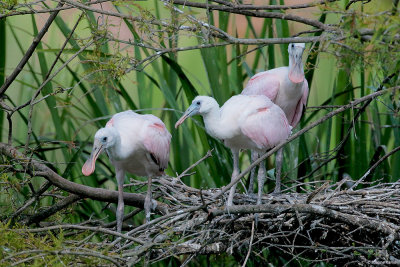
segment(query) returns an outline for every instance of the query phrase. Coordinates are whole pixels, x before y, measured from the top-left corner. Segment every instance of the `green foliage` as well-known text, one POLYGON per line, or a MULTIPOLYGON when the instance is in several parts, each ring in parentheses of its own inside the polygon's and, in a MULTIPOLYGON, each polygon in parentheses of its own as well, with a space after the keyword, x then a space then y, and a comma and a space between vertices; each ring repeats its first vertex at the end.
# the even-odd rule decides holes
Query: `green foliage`
POLYGON ((79 243, 74 241, 81 240, 91 236, 86 232, 78 233, 68 237, 64 236, 64 233, 62 229, 55 232, 46 232, 39 234, 35 234, 31 233, 25 228, 17 225, 11 228, 9 224, 0 223, 0 266, 4 267, 13 265, 24 266, 43 266, 44 263, 54 266, 74 266, 79 263, 88 266, 97 266, 111 263, 101 258, 102 255, 113 256, 106 248, 92 245, 95 243, 88 243, 83 248, 79 243), (96 255, 91 251, 96 251, 96 255))
MULTIPOLYGON (((220 187, 229 183, 232 166, 230 151, 220 142, 207 135, 199 117, 189 120, 178 130, 174 130, 174 124, 197 94, 212 95, 221 104, 233 95, 240 93, 249 77, 260 71, 287 65, 287 44, 254 47, 243 45, 218 46, 177 53, 174 49, 194 45, 205 45, 214 42, 206 34, 200 35, 177 36, 174 28, 162 29, 147 22, 163 20, 181 25, 199 27, 197 24, 158 2, 117 1, 114 7, 121 13, 131 12, 134 16, 142 16, 143 20, 135 22, 125 18, 118 26, 86 10, 83 21, 70 39, 57 64, 55 70, 92 39, 94 44, 74 60, 43 88, 41 97, 47 97, 33 109, 32 137, 29 141, 32 156, 46 162, 66 179, 95 187, 115 188, 114 170, 105 156, 101 156, 94 175, 84 179, 80 170, 91 149, 90 143, 97 128, 103 127, 112 114, 128 109, 138 110, 143 113, 152 113, 163 119, 172 134, 171 158, 167 174, 172 176, 183 171, 200 158, 210 149, 214 149, 213 156, 194 168, 194 174, 182 179, 186 184, 198 188, 220 187), (118 45, 118 35, 122 28, 129 37, 129 44, 118 45), (156 49, 172 49, 167 53, 153 57, 156 49)), ((321 15, 320 20, 339 23, 345 34, 343 41, 332 45, 328 41, 307 46, 307 50, 312 49, 305 60, 306 77, 311 87, 308 106, 341 105, 379 89, 384 78, 400 70, 399 31, 400 17, 396 15, 380 15, 374 13, 373 7, 363 11, 358 2, 352 11, 341 9, 342 1, 329 7, 345 14, 339 22, 339 15, 321 15), (373 29, 372 35, 366 34, 365 28, 373 29)), ((383 155, 400 145, 399 93, 381 97, 369 106, 357 122, 351 121, 358 109, 350 110, 320 125, 285 148, 283 184, 291 190, 302 190, 297 181, 341 180, 346 173, 354 180, 358 179, 383 155)), ((69 35, 77 18, 77 13, 67 20, 58 16, 49 31, 49 38, 41 42, 32 59, 9 90, 7 104, 14 107, 28 100, 44 80, 62 44, 69 35)), ((0 83, 22 56, 32 38, 38 31, 36 15, 32 15, 30 22, 12 18, 0 20, 0 55, 0 72, 0 83), (15 44, 6 52, 6 42, 15 44)), ((57 262, 60 258, 66 266, 76 256, 45 253, 62 249, 67 239, 61 235, 36 235, 11 231, 8 225, 0 224, 0 257, 27 250, 41 250, 48 262, 57 262)), ((9 215, 31 197, 29 182, 37 189, 44 182, 18 173, 13 176, 2 174, 0 178, 0 206, 1 216, 9 215)), ((266 19, 259 26, 252 18, 246 17, 245 38, 286 37, 294 33, 287 21, 266 19)), ((68 221, 78 222, 91 218, 113 220, 115 215, 106 204, 86 199, 74 207, 76 212, 66 217, 68 221)), ((400 176, 400 153, 392 156, 367 177, 370 183, 397 181, 400 176)), ((208 15, 210 24, 218 25, 221 29, 236 33, 240 26, 233 14, 195 11, 188 8, 185 12, 204 18, 208 15)), ((13 145, 25 145, 29 115, 29 106, 14 115, 13 145)), ((307 109, 300 124, 302 128, 327 113, 326 109, 307 109)), ((0 141, 7 142, 7 123, 4 113, 0 112, 0 141)), ((53 202, 45 197, 34 208, 25 210, 24 214, 30 214, 53 202)), ((248 153, 241 156, 242 170, 249 165, 248 153)), ((396 76, 383 86, 389 87, 400 84, 396 76)), ((87 264, 100 265, 100 259, 84 258, 87 264)), ((136 216, 130 223, 137 225, 142 223, 143 218, 136 216)), ((132 192, 145 191, 141 186, 125 189, 132 192)), ((264 190, 269 193, 275 187, 271 180, 264 190)), ((269 170, 274 169, 274 159, 268 159, 267 164, 269 170)), ((34 258, 32 264, 40 265, 41 259, 34 258)), ((7 5, 17 4, 16 0, 6 0, 7 5)), ((274 258, 265 251, 264 258, 274 258)), ((5 260, 4 267, 12 263, 5 260)), ((25 258, 22 254, 14 260, 25 258)), ((307 33, 317 36, 321 33, 307 33)), ((279 1, 269 1, 273 5, 279 1)))

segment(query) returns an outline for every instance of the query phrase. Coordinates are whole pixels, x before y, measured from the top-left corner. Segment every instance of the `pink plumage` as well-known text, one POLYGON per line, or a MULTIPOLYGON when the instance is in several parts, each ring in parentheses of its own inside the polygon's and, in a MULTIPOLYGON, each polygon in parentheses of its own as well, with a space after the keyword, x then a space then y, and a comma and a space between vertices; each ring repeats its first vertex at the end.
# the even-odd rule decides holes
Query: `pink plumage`
POLYGON ((108 153, 113 164, 123 169, 127 172, 141 176, 156 176, 162 174, 163 170, 167 168, 169 157, 171 135, 166 128, 164 124, 158 117, 149 114, 141 115, 129 110, 115 114, 106 125, 106 128, 113 128, 119 133, 121 141, 121 146, 116 150, 108 153))
POLYGON ((252 139, 253 142, 257 145, 260 150, 268 149, 272 148, 277 145, 284 140, 289 136, 291 131, 291 127, 288 122, 285 115, 281 109, 277 106, 273 104, 268 108, 260 108, 254 113, 249 116, 242 126, 242 130, 246 136, 252 139))
MULTIPOLYGON (((309 92, 308 82, 305 78, 302 61, 302 56, 306 45, 302 43, 293 43, 288 45, 289 59, 289 67, 281 67, 258 73, 251 78, 242 92, 243 95, 262 95, 267 97, 282 109, 289 123, 292 127, 296 127, 300 120, 303 112, 303 110, 306 105, 309 92)), ((279 150, 276 159, 276 187, 274 191, 276 193, 280 193, 280 174, 282 158, 282 150, 279 150)), ((253 183, 253 170, 250 179, 249 191, 252 191, 253 183)), ((257 155, 252 154, 252 157, 257 155)))
MULTIPOLYGON (((239 173, 239 151, 242 149, 250 149, 262 153, 282 142, 287 139, 291 131, 291 127, 288 122, 284 112, 267 97, 263 95, 238 95, 231 97, 220 109, 217 102, 212 97, 204 96, 197 96, 193 101, 191 105, 177 122, 175 128, 181 124, 189 117, 199 114, 203 116, 206 130, 208 134, 223 141, 225 145, 232 150, 233 158, 233 164, 232 181, 239 173)), ((258 180, 259 189, 257 203, 261 204, 261 196, 262 190, 265 180, 265 167, 264 163, 259 163, 258 180)), ((231 206, 233 202, 233 197, 236 185, 231 187, 227 202, 227 206, 231 206)))
POLYGON ((144 205, 146 216, 146 220, 150 221, 150 211, 152 206, 151 195, 151 178, 162 175, 167 167, 169 158, 170 145, 171 135, 166 128, 163 122, 155 116, 151 115, 140 115, 130 110, 123 112, 117 113, 107 122, 105 127, 98 130, 95 135, 92 153, 82 168, 82 173, 87 176, 94 172, 96 160, 103 150, 106 152, 112 164, 115 168, 117 178, 119 198, 117 210, 117 229, 120 233, 122 228, 123 209, 124 205, 123 200, 123 185, 126 172, 140 176, 144 176, 148 177, 148 189, 144 205))
POLYGON ((155 122, 149 125, 146 137, 144 138, 143 143, 146 149, 156 158, 159 163, 160 169, 162 170, 166 169, 168 164, 171 136, 163 123, 159 119, 159 122, 155 122), (154 142, 155 139, 158 142, 154 142))
POLYGON ((291 129, 283 111, 268 98, 264 96, 252 96, 238 95, 230 98, 221 108, 221 117, 223 119, 221 125, 224 129, 229 130, 229 134, 222 136, 227 146, 242 149, 255 149, 261 152, 271 148, 283 141, 290 135, 291 129), (243 135, 249 138, 251 142, 245 142, 243 135))
POLYGON ((251 78, 242 92, 245 95, 264 95, 268 97, 284 111, 291 126, 294 127, 298 124, 302 115, 303 109, 306 105, 309 92, 308 82, 304 77, 304 72, 301 59, 304 49, 304 44, 289 44, 289 67, 281 67, 258 73, 251 78))

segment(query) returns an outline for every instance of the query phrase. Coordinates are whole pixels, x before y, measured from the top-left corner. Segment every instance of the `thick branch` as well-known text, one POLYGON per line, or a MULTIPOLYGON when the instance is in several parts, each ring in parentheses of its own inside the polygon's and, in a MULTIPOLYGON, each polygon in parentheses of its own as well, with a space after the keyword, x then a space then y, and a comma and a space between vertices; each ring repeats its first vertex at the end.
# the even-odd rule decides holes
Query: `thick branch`
POLYGON ((46 227, 31 229, 21 229, 15 230, 13 231, 35 233, 53 230, 70 229, 99 232, 102 233, 112 235, 126 239, 140 244, 144 244, 144 242, 143 241, 136 238, 131 237, 125 234, 120 233, 112 230, 100 227, 95 227, 80 225, 69 224, 65 224, 63 225, 58 225, 46 227))
POLYGON ((38 212, 27 218, 26 223, 28 225, 35 223, 38 223, 49 217, 59 211, 67 207, 71 204, 82 199, 82 197, 77 195, 73 194, 60 201, 46 209, 40 212, 38 212))
POLYGON ((243 10, 284 10, 297 9, 301 9, 313 7, 320 5, 325 4, 332 2, 336 2, 338 0, 322 0, 309 3, 305 3, 293 5, 262 5, 240 4, 234 3, 222 0, 215 0, 212 2, 214 2, 228 6, 243 10))
MULTIPOLYGON (((389 222, 383 223, 379 220, 374 220, 373 218, 366 216, 356 216, 336 211, 320 205, 310 204, 269 204, 267 205, 247 205, 233 206, 229 207, 229 214, 234 214, 268 213, 277 214, 291 212, 295 212, 325 216, 337 220, 343 221, 343 222, 361 227, 365 227, 377 231, 382 232, 388 235, 393 235, 396 239, 400 238, 399 231, 400 231, 400 227, 389 222)), ((216 209, 208 211, 212 216, 216 216, 226 214, 226 208, 216 209)))
MULTIPOLYGON (((68 180, 62 177, 45 165, 34 159, 30 160, 12 146, 4 143, 0 143, 0 153, 17 161, 26 168, 30 168, 33 174, 38 176, 42 176, 53 184, 61 189, 84 198, 89 198, 100 201, 116 203, 118 202, 118 192, 116 191, 108 190, 100 188, 95 188, 88 186, 75 183, 68 180)), ((144 207, 145 196, 133 193, 124 193, 124 198, 125 204, 131 205, 140 208, 144 207)), ((156 211, 161 214, 165 214, 168 213, 167 205, 157 201, 156 211)))
MULTIPOLYGON (((322 23, 317 20, 309 19, 295 15, 291 14, 287 14, 276 12, 271 12, 257 11, 240 8, 238 8, 235 6, 213 5, 213 4, 194 2, 191 2, 184 0, 168 0, 170 3, 188 6, 194 7, 211 10, 215 10, 237 14, 255 17, 266 18, 270 18, 294 21, 308 25, 324 30, 331 30, 335 29, 331 27, 322 23)), ((244 4, 240 6, 245 6, 244 4)))

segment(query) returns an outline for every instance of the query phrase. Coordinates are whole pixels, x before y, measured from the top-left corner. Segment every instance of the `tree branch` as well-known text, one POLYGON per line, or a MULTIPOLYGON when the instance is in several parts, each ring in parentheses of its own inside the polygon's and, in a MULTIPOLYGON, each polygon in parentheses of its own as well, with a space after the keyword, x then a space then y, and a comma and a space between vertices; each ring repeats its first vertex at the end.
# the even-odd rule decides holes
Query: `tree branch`
POLYGON ((23 223, 27 225, 40 222, 61 210, 69 206, 69 205, 82 199, 82 197, 77 195, 73 194, 69 196, 46 209, 40 212, 38 212, 27 218, 23 223))
POLYGON ((216 10, 230 13, 262 18, 269 18, 285 20, 289 20, 301 23, 315 27, 324 30, 329 31, 333 31, 335 28, 332 27, 320 22, 317 20, 309 19, 295 15, 276 12, 271 12, 253 11, 259 8, 251 8, 254 10, 245 9, 246 5, 233 6, 215 5, 207 3, 191 2, 184 0, 164 0, 169 2, 169 3, 182 5, 211 10, 216 10))
MULTIPOLYGON (((15 160, 24 167, 30 169, 34 175, 43 177, 59 188, 66 191, 79 196, 83 198, 87 197, 96 200, 107 202, 118 203, 118 192, 116 191, 108 190, 100 188, 95 188, 88 186, 75 183, 68 180, 62 177, 45 165, 34 159, 29 160, 13 146, 4 143, 0 143, 0 153, 15 160)), ((145 196, 133 193, 124 193, 124 198, 125 204, 134 206, 140 208, 144 207, 145 196)), ((167 205, 157 201, 156 211, 161 214, 167 214, 168 210, 167 205)))
MULTIPOLYGON (((32 43, 23 57, 17 66, 14 70, 12 74, 8 77, 4 83, 0 88, 0 97, 2 96, 11 84, 22 70, 32 55, 35 49, 40 42, 43 37, 58 14, 59 12, 60 11, 56 11, 52 12, 42 29, 36 37, 34 38, 32 43)), ((65 3, 61 2, 56 6, 61 8, 64 4, 65 3)))
MULTIPOLYGON (((393 235, 396 239, 400 238, 400 227, 394 224, 387 222, 383 224, 382 221, 366 216, 358 216, 342 213, 320 205, 310 204, 270 204, 266 205, 236 205, 229 207, 229 213, 234 214, 241 214, 264 213, 280 214, 290 212, 296 212, 324 216, 350 224, 361 227, 365 227, 377 231, 381 232, 387 235, 393 235)), ((225 208, 214 209, 208 211, 210 215, 215 216, 226 214, 225 208)))

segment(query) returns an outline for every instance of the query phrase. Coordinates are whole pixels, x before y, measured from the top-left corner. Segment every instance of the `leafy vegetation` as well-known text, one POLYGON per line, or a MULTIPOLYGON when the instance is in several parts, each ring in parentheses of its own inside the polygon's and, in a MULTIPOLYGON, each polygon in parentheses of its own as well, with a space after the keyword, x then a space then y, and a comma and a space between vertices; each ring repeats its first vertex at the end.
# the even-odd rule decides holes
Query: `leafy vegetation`
MULTIPOLYGON (((230 43, 209 34, 199 19, 242 39, 285 38, 304 30, 303 37, 321 37, 321 31, 308 32, 311 28, 288 20, 262 19, 223 12, 178 6, 184 13, 179 13, 168 1, 149 1, 116 1, 105 4, 104 10, 124 15, 119 18, 82 9, 62 11, 55 19, 44 39, 40 41, 32 57, 1 100, 7 107, 18 109, 11 112, 3 105, 0 114, 0 141, 21 148, 24 154, 44 162, 67 180, 93 187, 116 189, 115 174, 105 155, 101 156, 94 174, 89 177, 82 176, 81 167, 89 155, 93 134, 115 113, 130 109, 159 116, 166 124, 172 135, 170 164, 166 172, 170 177, 181 173, 213 148, 213 156, 194 167, 192 175, 181 178, 184 183, 195 188, 208 188, 221 187, 229 183, 232 166, 230 151, 220 142, 207 135, 199 118, 195 118, 176 131, 173 125, 194 97, 199 94, 212 95, 221 104, 233 95, 240 93, 250 77, 258 72, 288 64, 287 44, 260 44, 230 43), (176 27, 192 27, 193 31, 179 32, 176 27), (27 107, 17 108, 25 103, 27 107)), ((294 132, 325 115, 334 108, 376 91, 399 85, 400 57, 399 43, 400 17, 392 1, 371 1, 367 3, 342 0, 320 5, 312 10, 321 23, 337 25, 339 39, 331 40, 328 34, 318 42, 308 43, 304 60, 306 75, 310 88, 308 107, 299 126, 294 132)), ((367 172, 378 160, 400 145, 400 103, 398 90, 379 97, 364 109, 357 107, 326 121, 286 146, 284 151, 283 182, 286 192, 312 190, 327 181, 334 183, 346 177, 355 181, 366 175, 364 182, 360 187, 395 182, 400 178, 400 153, 394 153, 372 170, 367 172)), ((39 266, 44 263, 61 265, 76 261, 78 256, 82 264, 95 265, 109 264, 116 255, 107 255, 107 248, 91 246, 90 240, 98 240, 98 236, 83 232, 70 238, 76 240, 87 240, 89 248, 97 250, 98 255, 82 256, 69 245, 71 240, 60 232, 43 234, 26 233, 19 222, 67 197, 67 193, 53 186, 19 214, 15 214, 45 183, 44 179, 24 172, 21 166, 13 166, 13 160, 0 155, 0 265, 9 266, 8 256, 15 255, 11 262, 39 266), (66 249, 72 253, 59 254, 66 249)), ((10 6, 16 5, 16 11, 27 9, 20 3, 10 0, 0 4, 0 24, 0 84, 4 83, 44 24, 45 18, 39 15, 23 15, 10 16, 10 6)), ((69 208, 47 218, 44 223, 69 224, 101 219, 105 224, 115 220, 114 205, 84 198, 69 208)), ((128 176, 126 192, 146 192, 145 186, 141 177, 128 176)), ((270 177, 263 191, 270 192, 274 189, 274 158, 270 157, 266 162, 270 177)), ((136 226, 144 223, 144 217, 140 214, 130 219, 129 223, 136 226)), ((249 153, 241 156, 242 170, 249 166, 249 153)), ((287 261, 283 256, 272 261, 278 265, 287 261)), ((234 259, 228 256, 221 256, 227 265, 234 259)), ((264 259, 272 259, 276 256, 265 251, 264 259)), ((135 207, 127 207, 125 213, 133 212, 135 207)), ((200 265, 208 259, 199 257, 200 265)), ((270 0, 271 5, 284 3, 270 0)), ((169 265, 177 264, 176 260, 171 259, 169 265)))

